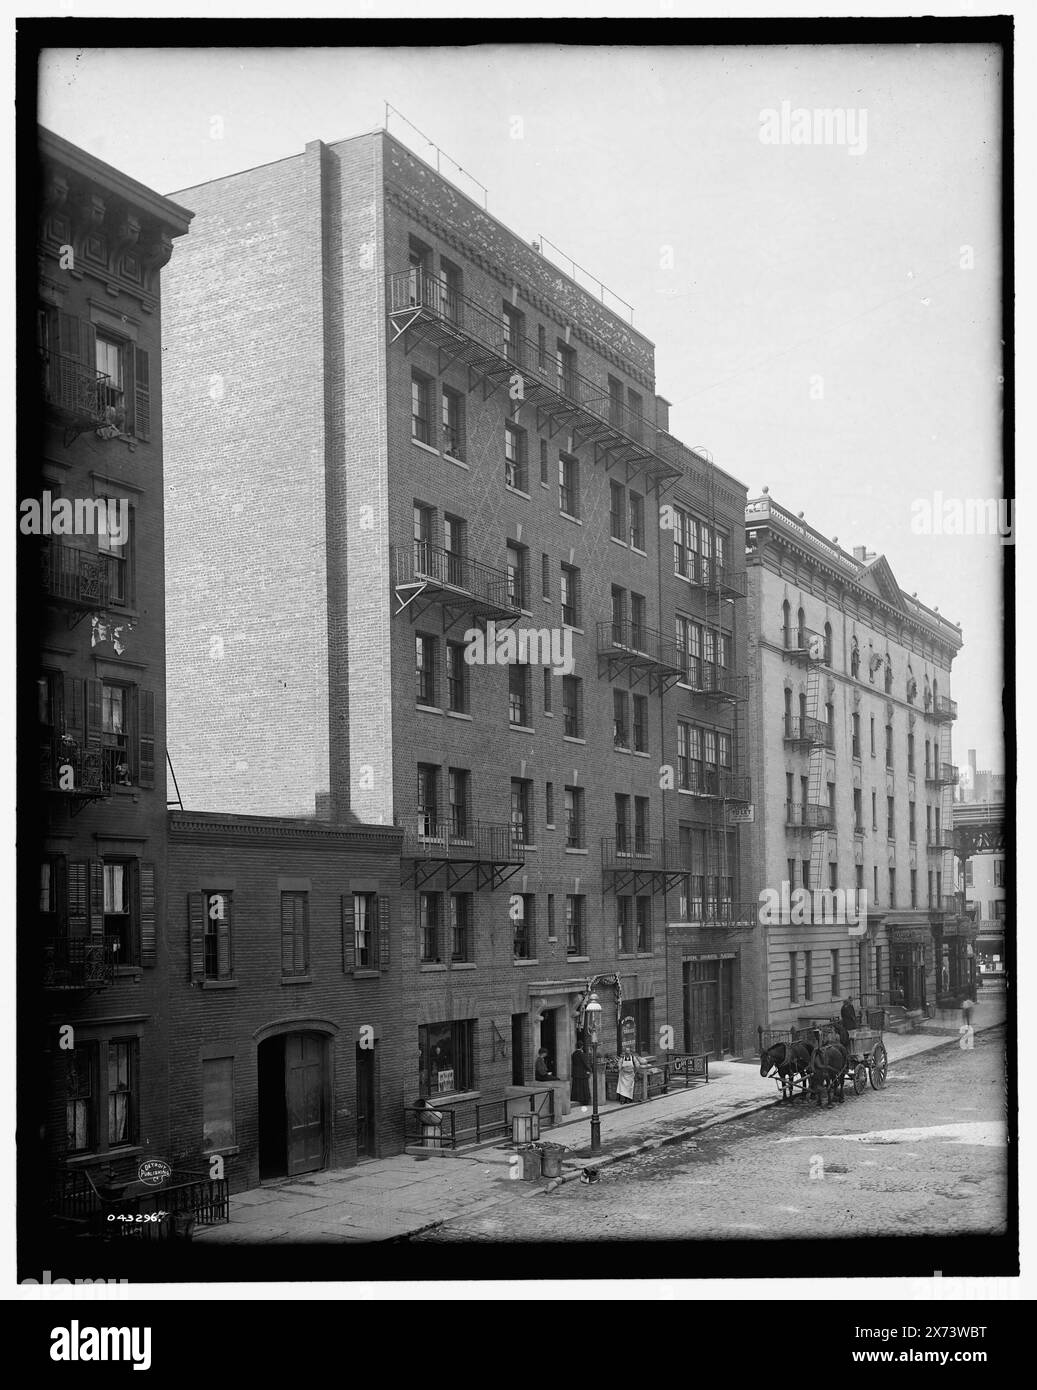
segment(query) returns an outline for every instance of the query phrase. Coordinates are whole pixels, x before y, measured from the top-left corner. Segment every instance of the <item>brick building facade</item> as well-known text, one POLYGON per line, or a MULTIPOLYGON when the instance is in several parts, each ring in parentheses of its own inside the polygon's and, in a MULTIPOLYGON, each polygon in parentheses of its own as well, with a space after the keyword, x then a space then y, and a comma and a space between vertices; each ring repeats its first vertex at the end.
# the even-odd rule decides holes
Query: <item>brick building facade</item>
MULTIPOLYGON (((23 749, 39 742, 38 823, 30 826, 29 801, 22 802, 22 843, 39 899, 21 921, 22 959, 34 962, 35 989, 23 988, 19 1005, 35 1044, 22 1054, 43 1062, 23 1095, 22 1143, 31 1151, 39 1134, 42 1164, 78 1165, 165 1150, 168 1141, 164 932, 166 791, 163 474, 159 275, 192 214, 47 131, 40 131, 39 287, 36 313, 42 405, 34 468, 24 474, 40 507, 40 527, 34 527, 24 503, 19 563, 41 575, 38 591, 39 664, 27 671, 23 749)), ((32 623, 32 603, 19 613, 23 624, 32 623)))
POLYGON ((750 735, 756 756, 757 806, 750 837, 761 888, 777 894, 775 920, 760 925, 757 1012, 760 1025, 782 1027, 851 996, 917 1010, 968 981, 970 932, 954 892, 952 829, 957 769, 952 765, 951 731, 957 708, 950 696, 950 667, 963 642, 960 629, 900 589, 885 559, 860 548, 851 556, 766 496, 750 500, 745 514, 749 589, 750 735), (792 891, 839 890, 848 915, 833 922, 827 902, 811 899, 812 920, 791 904, 792 891), (788 903, 780 899, 783 882, 790 885, 788 903))
POLYGON ((227 811, 358 818, 403 829, 402 963, 418 1061, 407 1084, 442 1095, 496 1094, 531 1083, 537 1049, 545 1047, 563 1092, 588 982, 603 986, 609 1048, 616 1046, 618 1014, 634 1017, 639 1050, 656 1052, 660 1026, 671 1025, 674 1044, 741 1051, 744 1025, 740 963, 751 926, 737 820, 750 795, 739 711, 745 700, 744 488, 668 435, 667 403, 655 394, 653 344, 388 135, 377 131, 183 192, 197 214, 190 255, 176 264, 168 292, 168 419, 177 439, 169 461, 169 638, 185 655, 170 672, 171 750, 186 803, 227 811), (466 660, 509 631, 553 635, 559 660, 466 660))
POLYGON ((413 1027, 406 1022, 401 986, 399 829, 175 811, 169 815, 168 913, 169 1003, 170 1132, 178 1166, 204 1170, 219 1155, 232 1192, 268 1179, 350 1164, 402 1148, 405 1063, 413 1049, 413 1027))

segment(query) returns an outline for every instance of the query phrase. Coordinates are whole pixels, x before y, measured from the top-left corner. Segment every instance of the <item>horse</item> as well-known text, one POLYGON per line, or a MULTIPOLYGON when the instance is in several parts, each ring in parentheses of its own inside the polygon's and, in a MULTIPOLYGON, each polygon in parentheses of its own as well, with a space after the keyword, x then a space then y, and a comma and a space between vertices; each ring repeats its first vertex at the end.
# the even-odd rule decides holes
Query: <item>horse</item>
POLYGON ((849 1051, 843 1044, 839 1043, 822 1045, 815 1050, 811 1059, 810 1070, 810 1094, 816 1097, 819 1108, 822 1104, 822 1090, 827 1095, 829 1108, 832 1104, 833 1092, 838 1101, 842 1102, 844 1098, 843 1090, 845 1077, 849 1062, 849 1051))
POLYGON ((767 1077, 773 1069, 782 1082, 782 1091, 781 1100, 793 1100, 796 1073, 803 1077, 808 1074, 813 1053, 813 1046, 807 1042, 799 1041, 794 1043, 780 1042, 765 1050, 761 1055, 760 1076, 767 1077))

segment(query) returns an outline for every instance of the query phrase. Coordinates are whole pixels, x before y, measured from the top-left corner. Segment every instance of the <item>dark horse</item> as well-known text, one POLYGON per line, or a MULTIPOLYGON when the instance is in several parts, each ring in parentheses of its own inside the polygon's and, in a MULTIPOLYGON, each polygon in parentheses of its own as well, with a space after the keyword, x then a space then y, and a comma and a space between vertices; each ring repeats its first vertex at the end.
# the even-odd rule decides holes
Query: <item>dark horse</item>
POLYGON ((773 1069, 781 1080, 782 1090, 781 1100, 793 1100, 796 1074, 806 1077, 809 1071, 814 1049, 809 1042, 799 1041, 794 1043, 780 1042, 765 1050, 761 1055, 760 1076, 767 1077, 773 1069))
POLYGON ((840 1102, 844 1099, 843 1090, 845 1077, 849 1062, 849 1051, 841 1042, 818 1046, 811 1059, 810 1072, 810 1094, 815 1096, 819 1107, 822 1105, 822 1092, 827 1095, 829 1107, 832 1103, 833 1093, 840 1102))

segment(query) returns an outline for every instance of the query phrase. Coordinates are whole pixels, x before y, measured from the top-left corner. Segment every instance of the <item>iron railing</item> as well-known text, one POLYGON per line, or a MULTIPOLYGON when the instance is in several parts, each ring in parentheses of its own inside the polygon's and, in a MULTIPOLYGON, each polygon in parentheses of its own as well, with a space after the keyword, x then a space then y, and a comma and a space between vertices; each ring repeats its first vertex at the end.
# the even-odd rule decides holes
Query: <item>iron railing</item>
MULTIPOLYGON (((405 1145, 455 1149, 460 1146, 511 1133, 511 1120, 522 1100, 522 1096, 503 1097, 486 1100, 439 1101, 435 1095, 428 1096, 428 1106, 442 1115, 442 1124, 429 1125, 427 1107, 405 1106, 405 1145)), ((540 1115, 542 1124, 548 1127, 555 1124, 554 1090, 532 1091, 528 1096, 528 1113, 540 1115)))
POLYGON ((786 651, 805 657, 809 660, 824 663, 826 659, 825 640, 824 635, 805 627, 783 629, 783 644, 786 651))
POLYGON ((80 418, 85 418, 98 425, 104 424, 109 396, 110 377, 83 363, 79 359, 60 352, 46 350, 41 353, 44 399, 49 405, 80 418))
POLYGON ((810 830, 832 830, 835 826, 835 811, 829 805, 792 802, 786 802, 786 827, 810 830))
POLYGON ((396 586, 428 581, 449 588, 505 611, 519 612, 519 596, 513 599, 509 591, 509 578, 505 572, 427 542, 415 542, 409 547, 398 548, 395 553, 396 586))
POLYGON ((784 742, 807 745, 811 747, 822 747, 829 750, 834 749, 834 740, 832 728, 827 721, 805 716, 786 718, 784 729, 784 742))
POLYGON ((926 849, 928 853, 942 853, 949 850, 953 850, 954 844, 953 835, 944 833, 938 834, 929 833, 926 838, 926 849))
POLYGON ((229 1222, 229 1184, 226 1178, 214 1178, 194 1170, 174 1168, 162 1185, 128 1193, 128 1188, 142 1186, 135 1179, 135 1167, 125 1161, 106 1163, 63 1170, 55 1180, 51 1198, 52 1218, 86 1227, 94 1234, 111 1237, 135 1236, 146 1239, 165 1239, 178 1231, 186 1221, 203 1227, 229 1222), (114 1175, 115 1167, 121 1170, 119 1178, 114 1175))
POLYGON ((43 546, 41 552, 41 583, 43 591, 47 596, 74 607, 107 607, 113 599, 112 558, 51 541, 43 546))
POLYGON ((671 669, 680 669, 681 659, 675 640, 648 626, 624 621, 604 621, 597 624, 597 649, 600 654, 619 652, 648 660, 671 669))
POLYGON ((944 894, 938 896, 934 895, 929 905, 928 910, 931 916, 940 915, 963 915, 961 895, 953 894, 944 894))
POLYGON ((674 540, 674 569, 676 574, 701 587, 714 588, 737 597, 744 597, 747 591, 746 571, 733 571, 730 566, 719 562, 674 540))
POLYGON ((687 770, 687 775, 679 778, 678 785, 683 790, 704 798, 713 798, 745 803, 750 802, 750 777, 722 771, 708 767, 701 769, 694 765, 687 770))
POLYGON ((106 750, 102 748, 86 749, 67 736, 56 736, 51 739, 44 739, 40 746, 40 781, 42 786, 71 795, 84 795, 99 796, 106 795, 111 788, 113 755, 124 756, 119 750, 106 750))
POLYGON ((113 981, 116 955, 111 941, 95 942, 87 938, 57 937, 43 942, 42 981, 44 989, 57 990, 96 990, 105 988, 113 981))
POLYGON ((931 713, 933 718, 940 722, 955 720, 958 714, 957 702, 947 696, 938 696, 934 699, 931 713))
POLYGON ((949 763, 940 763, 933 767, 931 771, 926 771, 925 782, 927 786, 957 785, 959 778, 959 770, 957 766, 949 763))
POLYGON ((438 822, 418 813, 414 826, 404 826, 402 856, 408 859, 445 859, 462 861, 511 862, 522 862, 521 845, 515 834, 515 827, 509 824, 472 821, 456 829, 452 822, 438 822))

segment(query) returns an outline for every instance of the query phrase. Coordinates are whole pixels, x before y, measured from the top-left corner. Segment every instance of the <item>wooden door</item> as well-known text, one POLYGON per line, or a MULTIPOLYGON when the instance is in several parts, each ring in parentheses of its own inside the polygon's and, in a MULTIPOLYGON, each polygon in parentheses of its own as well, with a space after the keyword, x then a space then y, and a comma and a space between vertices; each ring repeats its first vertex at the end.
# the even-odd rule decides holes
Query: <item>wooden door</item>
POLYGON ((372 1157, 376 1154, 375 1137, 375 1052, 373 1047, 362 1047, 358 1044, 356 1050, 356 1157, 372 1157))
POLYGON ((324 1161, 324 1086, 323 1041, 316 1034, 288 1034, 285 1043, 285 1070, 288 1165, 289 1176, 322 1169, 324 1161))

